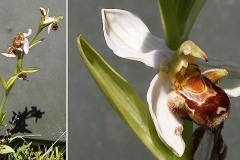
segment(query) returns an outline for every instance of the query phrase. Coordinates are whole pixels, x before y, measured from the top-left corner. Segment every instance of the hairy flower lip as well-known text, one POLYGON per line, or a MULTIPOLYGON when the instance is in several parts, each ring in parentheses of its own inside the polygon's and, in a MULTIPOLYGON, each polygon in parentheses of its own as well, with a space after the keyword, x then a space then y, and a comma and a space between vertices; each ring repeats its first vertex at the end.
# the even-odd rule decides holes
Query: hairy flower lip
POLYGON ((208 96, 206 92, 207 97, 203 99, 201 99, 201 103, 198 103, 198 99, 190 99, 188 96, 181 93, 180 94, 185 100, 188 105, 189 109, 193 110, 194 114, 190 116, 193 121, 202 126, 204 126, 208 128, 213 128, 220 124, 221 123, 229 116, 231 108, 230 107, 230 103, 229 99, 224 91, 220 88, 213 84, 208 80, 205 78, 206 83, 206 87, 210 88, 212 90, 216 93, 209 96, 208 96))

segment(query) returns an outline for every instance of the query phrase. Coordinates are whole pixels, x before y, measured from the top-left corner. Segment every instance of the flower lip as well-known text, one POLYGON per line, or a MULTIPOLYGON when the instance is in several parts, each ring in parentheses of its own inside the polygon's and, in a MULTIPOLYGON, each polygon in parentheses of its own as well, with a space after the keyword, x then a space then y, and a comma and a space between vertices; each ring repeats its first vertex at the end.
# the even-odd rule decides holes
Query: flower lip
POLYGON ((224 91, 220 88, 210 82, 210 81, 203 77, 203 79, 205 82, 205 87, 206 89, 201 93, 195 93, 197 94, 191 93, 185 94, 185 92, 180 92, 180 95, 182 95, 188 105, 189 109, 193 110, 194 114, 190 115, 191 119, 201 126, 204 126, 208 128, 213 128, 220 124, 221 123, 229 116, 230 112, 230 103, 229 99, 224 91))
POLYGON ((197 65, 189 63, 187 67, 184 67, 176 73, 175 77, 172 81, 176 93, 184 99, 185 107, 184 105, 178 106, 175 104, 174 100, 169 100, 173 103, 170 107, 173 112, 176 116, 180 115, 180 118, 186 112, 192 120, 198 124, 205 127, 209 128, 213 128, 220 124, 229 116, 230 112, 230 102, 228 97, 224 91, 220 88, 214 84, 220 79, 227 74, 226 70, 220 69, 211 69, 202 73, 200 71, 197 65), (179 114, 177 111, 184 112, 179 114))

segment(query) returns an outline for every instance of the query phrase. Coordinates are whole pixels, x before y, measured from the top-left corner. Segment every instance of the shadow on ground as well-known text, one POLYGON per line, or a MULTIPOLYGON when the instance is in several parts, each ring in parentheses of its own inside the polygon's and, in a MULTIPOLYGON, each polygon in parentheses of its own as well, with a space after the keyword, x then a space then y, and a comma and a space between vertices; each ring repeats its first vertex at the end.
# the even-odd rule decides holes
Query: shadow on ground
POLYGON ((45 112, 43 112, 37 109, 37 106, 31 106, 30 111, 27 106, 26 108, 25 106, 25 110, 23 112, 19 112, 17 113, 13 111, 12 121, 9 121, 11 128, 7 130, 12 134, 21 133, 23 134, 26 133, 33 133, 26 127, 28 127, 28 123, 27 125, 26 120, 31 118, 35 118, 35 122, 36 124, 39 118, 40 120, 45 112))

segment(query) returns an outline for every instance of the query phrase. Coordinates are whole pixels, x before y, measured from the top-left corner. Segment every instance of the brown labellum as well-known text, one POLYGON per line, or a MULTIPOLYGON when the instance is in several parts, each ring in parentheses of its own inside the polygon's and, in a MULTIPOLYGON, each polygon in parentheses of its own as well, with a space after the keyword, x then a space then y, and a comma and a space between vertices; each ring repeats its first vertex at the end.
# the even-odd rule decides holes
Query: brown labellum
POLYGON ((55 31, 58 29, 58 25, 55 21, 52 25, 51 29, 55 31))
MULTIPOLYGON (((203 75, 201 73, 197 65, 193 64, 189 64, 188 68, 184 68, 176 75, 176 79, 174 83, 175 91, 178 95, 184 99, 185 105, 179 106, 182 108, 177 111, 184 111, 185 113, 180 114, 178 113, 174 115, 184 115, 187 113, 192 120, 198 124, 205 127, 213 128, 220 124, 229 116, 230 112, 230 102, 228 97, 224 91, 220 88, 214 84, 216 80, 215 81, 213 76, 209 79, 203 75)), ((169 105, 170 108, 173 113, 177 110, 178 104, 174 102, 173 104, 169 105)), ((169 102, 175 101, 170 99, 169 102)), ((220 77, 215 77, 218 78, 220 77)))
POLYGON ((14 47, 10 46, 9 48, 8 46, 7 53, 9 54, 13 54, 17 56, 19 56, 21 53, 22 52, 18 49, 14 47))
POLYGON ((16 48, 17 48, 21 47, 24 43, 24 38, 23 38, 19 36, 17 37, 15 37, 12 42, 12 46, 16 48))

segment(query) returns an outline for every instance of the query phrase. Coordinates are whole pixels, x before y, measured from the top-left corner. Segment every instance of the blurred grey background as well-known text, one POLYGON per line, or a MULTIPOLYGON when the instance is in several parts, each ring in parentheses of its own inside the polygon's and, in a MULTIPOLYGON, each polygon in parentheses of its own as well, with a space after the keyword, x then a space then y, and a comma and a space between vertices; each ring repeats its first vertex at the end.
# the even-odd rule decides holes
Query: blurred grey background
MULTIPOLYGON (((76 41, 77 34, 81 34, 120 74, 130 82, 143 98, 145 98, 150 82, 157 70, 147 67, 142 63, 130 61, 115 56, 106 44, 103 35, 100 10, 103 8, 115 8, 124 9, 132 12, 141 18, 149 28, 152 33, 160 37, 163 37, 157 0, 146 1, 148 0, 113 0, 109 1, 105 0, 100 1, 94 0, 70 0, 69 5, 69 101, 69 159, 74 160, 80 159, 87 160, 154 160, 155 158, 145 147, 118 115, 109 104, 98 88, 87 69, 79 54, 76 41)), ((198 18, 191 32, 190 39, 200 46, 206 53, 207 55, 216 56, 224 60, 238 63, 240 59, 240 34, 239 30, 240 26, 240 1, 234 0, 211 0, 207 1, 198 18)), ((239 133, 240 113, 239 98, 232 100, 232 112, 229 119, 226 120, 223 132, 224 139, 228 147, 227 160, 235 160, 239 159, 240 142, 239 133)))
MULTIPOLYGON (((47 34, 47 28, 42 31, 38 38, 46 38, 42 43, 32 48, 28 54, 24 58, 23 67, 35 67, 40 68, 40 72, 33 73, 28 75, 28 81, 17 81, 11 92, 6 104, 7 116, 5 124, 12 120, 13 112, 21 115, 22 120, 20 125, 18 134, 23 135, 34 134, 41 134, 41 137, 36 137, 39 139, 52 140, 56 140, 62 132, 66 130, 66 59, 66 20, 64 20, 59 23, 59 29, 50 33, 50 35, 47 34), (33 133, 28 133, 30 131, 33 133)), ((37 30, 41 15, 38 7, 50 8, 50 16, 58 16, 63 15, 65 18, 66 10, 66 0, 22 0, 18 1, 14 0, 1 0, 0 7, 0 52, 6 52, 7 47, 11 44, 13 38, 20 32, 27 32, 28 28, 32 29, 33 33, 30 37, 30 39, 37 30)), ((0 55, 0 72, 7 81, 13 73, 16 65, 16 58, 6 58, 0 55)), ((3 99, 4 93, 1 87, 0 94, 1 100, 3 99)), ((0 134, 6 134, 4 132, 0 134)))

